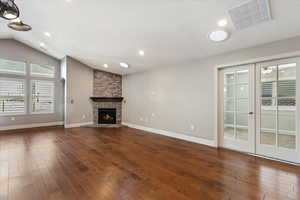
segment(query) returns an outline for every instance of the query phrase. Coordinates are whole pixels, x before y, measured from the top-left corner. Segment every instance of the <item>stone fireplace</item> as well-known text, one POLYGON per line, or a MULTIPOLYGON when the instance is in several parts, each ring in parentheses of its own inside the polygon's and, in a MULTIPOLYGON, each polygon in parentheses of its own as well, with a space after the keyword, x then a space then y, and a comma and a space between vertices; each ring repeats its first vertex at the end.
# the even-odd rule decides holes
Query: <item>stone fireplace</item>
POLYGON ((97 70, 94 70, 94 91, 93 89, 94 96, 90 98, 92 103, 93 109, 93 116, 94 126, 101 127, 120 127, 122 120, 122 99, 123 101, 122 92, 122 77, 119 75, 101 71, 97 70))

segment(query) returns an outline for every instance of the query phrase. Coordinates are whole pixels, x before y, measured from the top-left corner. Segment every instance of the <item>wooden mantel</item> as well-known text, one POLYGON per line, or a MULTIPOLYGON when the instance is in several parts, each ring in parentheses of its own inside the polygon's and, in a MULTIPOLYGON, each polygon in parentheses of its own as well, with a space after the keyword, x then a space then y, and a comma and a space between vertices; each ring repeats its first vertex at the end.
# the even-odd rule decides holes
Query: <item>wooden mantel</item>
POLYGON ((122 97, 90 97, 91 100, 95 102, 122 102, 124 98, 122 97))

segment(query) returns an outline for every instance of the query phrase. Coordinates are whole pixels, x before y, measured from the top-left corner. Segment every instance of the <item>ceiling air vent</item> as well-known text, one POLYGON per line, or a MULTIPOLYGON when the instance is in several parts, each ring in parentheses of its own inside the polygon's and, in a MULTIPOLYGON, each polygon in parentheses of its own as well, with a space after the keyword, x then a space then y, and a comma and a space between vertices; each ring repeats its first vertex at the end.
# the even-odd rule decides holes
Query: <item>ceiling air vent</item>
POLYGON ((236 29, 241 30, 258 24, 267 21, 271 20, 271 16, 269 0, 250 0, 236 7, 231 9, 228 11, 232 21, 236 29))

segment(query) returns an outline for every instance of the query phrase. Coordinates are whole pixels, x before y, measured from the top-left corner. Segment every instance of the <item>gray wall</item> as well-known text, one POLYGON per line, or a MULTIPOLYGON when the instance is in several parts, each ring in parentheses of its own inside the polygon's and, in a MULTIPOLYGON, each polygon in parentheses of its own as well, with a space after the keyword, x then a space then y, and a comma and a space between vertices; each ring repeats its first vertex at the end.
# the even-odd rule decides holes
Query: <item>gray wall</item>
POLYGON ((66 69, 66 74, 63 76, 66 76, 65 87, 66 87, 65 92, 66 93, 65 100, 66 105, 65 114, 65 126, 67 127, 70 125, 80 123, 93 123, 93 115, 92 104, 89 99, 93 94, 93 80, 94 76, 93 69, 70 57, 65 57, 67 58, 63 59, 62 65, 65 65, 66 69), (73 103, 70 102, 73 100, 73 103))
POLYGON ((179 66, 157 68, 152 70, 135 74, 123 76, 123 95, 127 103, 123 107, 123 122, 154 128, 171 131, 183 134, 211 140, 214 139, 215 124, 214 120, 215 108, 214 101, 215 103, 215 69, 217 65, 240 62, 258 58, 265 57, 292 52, 300 50, 300 37, 289 39, 247 49, 237 51, 200 60, 196 60, 187 64, 182 64, 179 66), (191 125, 195 125, 195 130, 192 130, 191 125))
MULTIPOLYGON (((44 114, 26 115, 22 115, 14 116, 15 120, 10 117, 0 117, 0 126, 7 126, 28 124, 39 123, 59 122, 63 121, 63 83, 60 78, 60 61, 43 53, 32 48, 24 44, 14 40, 0 40, 0 58, 27 62, 28 67, 30 63, 35 63, 47 65, 51 65, 56 67, 56 84, 57 88, 55 94, 56 101, 55 102, 55 114, 44 114)), ((29 95, 29 92, 26 94, 29 95)))

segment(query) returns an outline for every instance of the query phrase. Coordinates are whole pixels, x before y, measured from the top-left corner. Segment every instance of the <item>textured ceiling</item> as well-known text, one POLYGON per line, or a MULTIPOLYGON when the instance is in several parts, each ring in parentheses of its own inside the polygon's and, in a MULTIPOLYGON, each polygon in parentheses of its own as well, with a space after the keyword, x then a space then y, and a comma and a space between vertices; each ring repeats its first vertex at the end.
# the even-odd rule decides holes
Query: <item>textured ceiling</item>
POLYGON ((273 20, 239 31, 235 29, 230 21, 228 29, 231 33, 231 38, 225 42, 216 44, 211 42, 207 39, 208 32, 217 28, 217 21, 225 17, 229 19, 227 10, 246 1, 244 0, 135 0, 73 0, 69 4, 64 0, 15 0, 21 11, 21 19, 33 27, 31 32, 23 33, 11 31, 6 27, 7 21, 0 19, 0 38, 14 38, 38 49, 39 43, 44 41, 47 49, 47 53, 58 58, 69 55, 93 67, 121 74, 132 73, 156 67, 171 66, 212 55, 257 45, 300 35, 300 0, 270 0, 273 20), (130 64, 130 69, 120 69, 118 62, 126 62, 130 64), (144 58, 138 55, 138 49, 142 49, 146 52, 144 58), (45 31, 50 32, 53 36, 49 39, 43 35, 45 31), (110 64, 108 69, 101 67, 105 63, 110 64))

